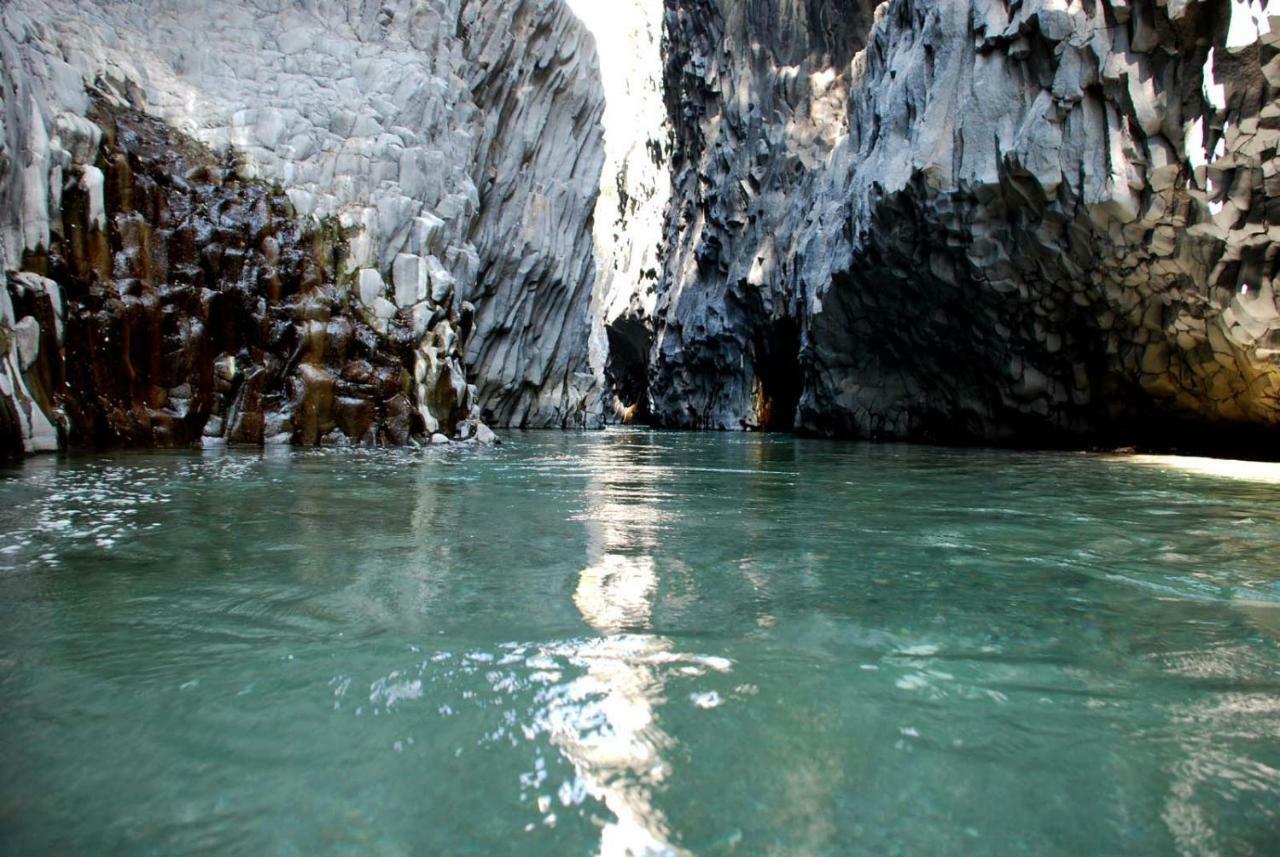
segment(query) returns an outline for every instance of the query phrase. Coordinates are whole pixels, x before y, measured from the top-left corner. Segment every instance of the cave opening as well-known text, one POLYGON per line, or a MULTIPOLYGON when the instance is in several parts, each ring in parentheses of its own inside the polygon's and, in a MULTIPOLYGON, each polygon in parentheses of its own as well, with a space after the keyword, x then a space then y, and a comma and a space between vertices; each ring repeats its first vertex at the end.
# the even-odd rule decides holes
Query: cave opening
POLYGON ((605 371, 606 381, 615 398, 615 412, 620 421, 629 424, 648 424, 650 419, 648 388, 649 353, 653 335, 644 320, 633 316, 624 316, 606 326, 609 348, 609 356, 605 371))
POLYGON ((800 332, 796 320, 787 318, 774 321, 755 342, 756 367, 756 430, 790 432, 795 430, 798 407, 803 385, 799 356, 800 350, 800 332))

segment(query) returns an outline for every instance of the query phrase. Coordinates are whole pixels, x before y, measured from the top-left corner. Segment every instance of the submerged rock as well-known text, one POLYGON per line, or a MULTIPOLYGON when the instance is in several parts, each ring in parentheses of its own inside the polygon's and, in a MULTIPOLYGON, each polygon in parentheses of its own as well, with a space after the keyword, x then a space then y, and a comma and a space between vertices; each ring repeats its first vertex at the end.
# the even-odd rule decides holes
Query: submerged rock
POLYGON ((487 425, 480 423, 477 427, 475 438, 478 443, 486 446, 499 444, 500 442, 497 436, 487 425))

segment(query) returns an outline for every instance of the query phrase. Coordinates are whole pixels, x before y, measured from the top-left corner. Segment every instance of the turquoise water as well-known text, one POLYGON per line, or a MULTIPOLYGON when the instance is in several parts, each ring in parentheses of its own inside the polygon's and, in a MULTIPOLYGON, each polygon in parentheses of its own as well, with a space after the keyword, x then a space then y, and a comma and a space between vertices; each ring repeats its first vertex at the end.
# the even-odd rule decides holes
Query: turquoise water
POLYGON ((497 451, 124 454, 34 461, 0 473, 0 853, 398 854, 959 854, 1278 853, 1280 841, 1280 497, 1276 484, 1201 475, 1135 459, 859 445, 776 437, 617 432, 511 434, 497 451))

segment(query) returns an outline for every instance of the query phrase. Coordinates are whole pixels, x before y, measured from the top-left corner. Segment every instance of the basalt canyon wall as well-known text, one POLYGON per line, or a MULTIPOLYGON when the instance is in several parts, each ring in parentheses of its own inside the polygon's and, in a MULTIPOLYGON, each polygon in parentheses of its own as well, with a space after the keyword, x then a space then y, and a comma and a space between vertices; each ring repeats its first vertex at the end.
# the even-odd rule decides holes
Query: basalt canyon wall
POLYGON ((1280 11, 1255 0, 628 0, 605 4, 579 0, 13 0, 0 10, 0 264, 0 448, 293 442, 372 445, 489 436, 486 426, 591 427, 616 418, 684 428, 796 430, 834 436, 1036 445, 1161 447, 1276 456, 1280 418, 1280 307, 1274 282, 1280 238, 1280 11))
POLYGON ((1280 51, 1280 21, 1257 4, 1224 0, 891 0, 880 5, 854 0, 667 0, 665 92, 675 136, 665 267, 651 329, 649 391, 658 423, 686 427, 799 429, 831 435, 1015 443, 1133 443, 1275 453, 1280 414, 1280 311, 1274 281, 1280 237, 1280 51))
POLYGON ((0 162, 0 446, 9 452, 85 446, 284 442, 350 444, 404 443, 413 436, 489 437, 485 425, 582 426, 600 423, 601 386, 588 358, 595 274, 591 225, 604 153, 599 121, 604 105, 592 38, 562 3, 543 0, 250 1, 16 0, 0 8, 3 110, 0 162))

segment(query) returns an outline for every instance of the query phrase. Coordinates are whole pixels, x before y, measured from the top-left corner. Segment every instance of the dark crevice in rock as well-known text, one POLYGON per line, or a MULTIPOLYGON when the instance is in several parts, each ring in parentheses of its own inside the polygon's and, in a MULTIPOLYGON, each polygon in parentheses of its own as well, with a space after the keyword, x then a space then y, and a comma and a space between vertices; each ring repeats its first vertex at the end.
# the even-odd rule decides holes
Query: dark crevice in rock
POLYGON ((803 388, 803 377, 800 364, 800 332, 798 323, 794 319, 784 318, 772 323, 755 341, 754 360, 756 367, 755 420, 749 427, 763 431, 791 431, 796 428, 798 407, 803 388))
POLYGON ((610 355, 605 370, 606 382, 617 403, 617 417, 627 424, 647 424, 650 416, 648 389, 648 362, 652 341, 652 333, 646 321, 633 315, 624 315, 606 327, 610 355))
POLYGON ((735 429, 785 425, 777 391, 800 389, 795 428, 822 435, 1027 446, 1134 446, 1274 457, 1280 416, 1280 221, 1274 204, 1280 105, 1280 39, 1273 33, 1227 48, 1230 3, 1206 0, 1175 8, 1152 2, 1073 5, 895 1, 879 6, 824 0, 668 0, 664 82, 673 131, 673 198, 667 222, 668 251, 654 315, 650 385, 656 423, 675 427, 735 429))

